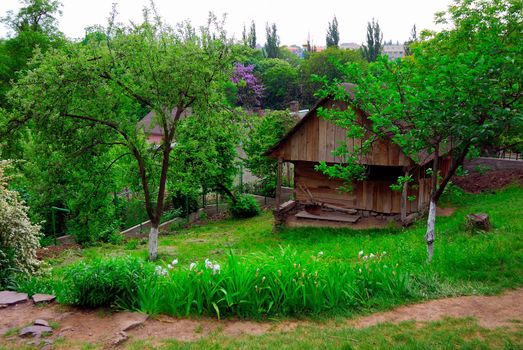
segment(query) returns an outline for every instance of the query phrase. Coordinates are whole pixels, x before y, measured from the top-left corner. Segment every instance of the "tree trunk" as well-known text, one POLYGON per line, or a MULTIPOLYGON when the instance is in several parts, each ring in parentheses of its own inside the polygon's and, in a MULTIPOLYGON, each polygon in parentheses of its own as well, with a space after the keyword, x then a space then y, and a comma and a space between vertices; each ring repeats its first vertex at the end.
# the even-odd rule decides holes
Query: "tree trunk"
POLYGON ((435 229, 436 215, 436 202, 432 197, 430 202, 428 218, 427 223, 427 230, 425 235, 425 239, 427 244, 427 261, 430 263, 432 260, 434 252, 435 229))
POLYGON ((149 260, 152 261, 156 260, 158 255, 158 242, 159 224, 157 223, 152 223, 149 235, 149 260))
MULTIPOLYGON (((400 207, 401 224, 406 225, 407 223, 407 213, 408 187, 408 183, 406 180, 403 185, 401 198, 400 207)), ((405 172, 405 177, 406 177, 410 174, 407 172, 405 172)))

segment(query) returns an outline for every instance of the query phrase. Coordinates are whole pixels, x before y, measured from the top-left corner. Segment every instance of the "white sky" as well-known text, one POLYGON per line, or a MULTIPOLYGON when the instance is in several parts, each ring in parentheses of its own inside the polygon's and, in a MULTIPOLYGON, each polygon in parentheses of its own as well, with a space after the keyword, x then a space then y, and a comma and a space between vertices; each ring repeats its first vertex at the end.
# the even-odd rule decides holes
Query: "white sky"
MULTIPOLYGON (((256 24, 258 44, 263 44, 265 40, 265 22, 276 22, 282 45, 298 44, 305 44, 309 31, 313 44, 325 46, 325 36, 328 23, 336 14, 339 24, 340 42, 355 42, 360 44, 365 41, 367 22, 374 17, 379 21, 385 40, 404 41, 408 39, 412 27, 415 23, 419 33, 421 29, 437 29, 433 22, 435 12, 445 10, 453 0, 327 0, 323 1, 293 0, 237 1, 233 0, 156 0, 156 6, 167 23, 174 24, 189 18, 194 25, 205 24, 209 10, 220 16, 227 12, 226 27, 230 35, 240 38, 244 22, 248 27, 252 19, 256 24)), ((119 21, 124 23, 129 20, 140 21, 142 7, 148 4, 149 0, 63 0, 63 14, 59 21, 59 27, 69 38, 81 38, 84 34, 84 28, 96 24, 105 25, 113 2, 118 2, 119 21)), ((4 16, 8 10, 17 10, 20 6, 17 0, 0 0, 0 16, 4 16)), ((7 29, 0 25, 0 37, 7 37, 7 29)))

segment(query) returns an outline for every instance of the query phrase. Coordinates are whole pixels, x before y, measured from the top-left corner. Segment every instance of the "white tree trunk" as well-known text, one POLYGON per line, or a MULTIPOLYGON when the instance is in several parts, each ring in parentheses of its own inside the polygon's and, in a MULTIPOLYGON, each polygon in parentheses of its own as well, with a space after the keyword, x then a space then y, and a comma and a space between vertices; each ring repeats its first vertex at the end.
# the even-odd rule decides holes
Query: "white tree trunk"
POLYGON ((151 226, 150 232, 149 235, 149 260, 152 261, 156 260, 158 255, 158 234, 159 230, 158 227, 151 226))
POLYGON ((427 259, 429 263, 432 261, 434 250, 433 246, 435 238, 435 232, 436 210, 436 202, 431 198, 430 202, 428 218, 427 223, 427 229, 425 237, 427 244, 427 251, 428 255, 427 259))

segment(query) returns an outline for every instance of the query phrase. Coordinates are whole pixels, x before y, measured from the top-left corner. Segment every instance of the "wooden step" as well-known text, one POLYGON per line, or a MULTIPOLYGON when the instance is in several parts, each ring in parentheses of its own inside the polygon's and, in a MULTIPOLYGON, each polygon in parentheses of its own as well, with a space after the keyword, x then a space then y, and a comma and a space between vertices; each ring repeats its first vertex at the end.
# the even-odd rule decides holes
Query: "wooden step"
POLYGON ((299 211, 295 216, 300 219, 310 219, 314 220, 333 221, 340 222, 355 223, 362 217, 359 215, 351 215, 339 213, 331 212, 322 212, 321 215, 315 215, 308 213, 305 211, 299 211))

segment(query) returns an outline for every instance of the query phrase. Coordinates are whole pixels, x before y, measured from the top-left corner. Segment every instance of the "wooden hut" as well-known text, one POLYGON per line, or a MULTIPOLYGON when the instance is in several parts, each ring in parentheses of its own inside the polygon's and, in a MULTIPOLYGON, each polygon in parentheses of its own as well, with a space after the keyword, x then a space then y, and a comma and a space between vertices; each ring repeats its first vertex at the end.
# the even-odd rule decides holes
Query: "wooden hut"
MULTIPOLYGON (((391 219, 404 221, 427 208, 431 189, 431 178, 426 173, 426 169, 432 167, 433 156, 423 154, 417 162, 408 157, 398 146, 386 138, 379 139, 373 143, 371 150, 360 157, 360 163, 367 167, 367 180, 354 182, 352 192, 344 192, 339 189, 343 184, 342 180, 329 178, 321 172, 315 170, 315 166, 323 161, 330 165, 343 161, 332 153, 341 144, 346 144, 350 150, 361 144, 361 139, 348 138, 346 130, 318 116, 317 112, 320 107, 342 109, 347 108, 347 104, 325 97, 317 103, 304 118, 264 155, 278 159, 279 169, 284 162, 294 163, 294 200, 280 205, 279 194, 281 173, 278 174, 277 202, 275 213, 277 224, 283 224, 289 216, 304 220, 336 221, 350 223, 355 223, 362 217, 370 217, 387 220, 391 219), (397 178, 410 173, 414 179, 403 191, 393 191, 389 186, 397 182, 397 178)), ((439 158, 440 170, 444 176, 450 165, 450 154, 442 152, 446 155, 439 158)), ((363 111, 354 109, 356 113, 363 121, 367 120, 363 111)), ((350 91, 351 85, 346 83, 344 87, 350 91)))

